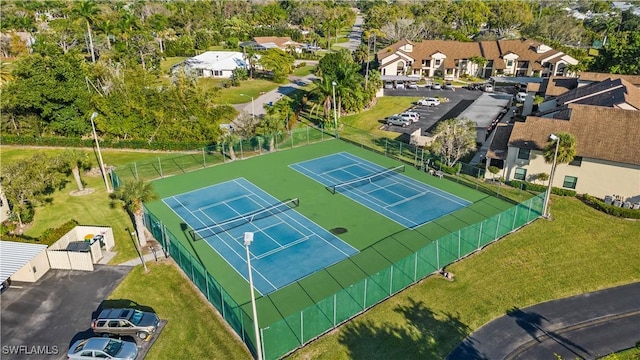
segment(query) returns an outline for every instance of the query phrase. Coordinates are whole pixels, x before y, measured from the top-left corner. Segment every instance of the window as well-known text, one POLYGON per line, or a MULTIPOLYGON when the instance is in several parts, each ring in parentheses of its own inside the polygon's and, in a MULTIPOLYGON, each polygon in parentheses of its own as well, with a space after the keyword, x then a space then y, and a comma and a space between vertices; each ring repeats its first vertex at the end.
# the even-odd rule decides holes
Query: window
POLYGON ((214 77, 215 76, 221 76, 223 75, 223 71, 221 70, 213 70, 214 77))
POLYGON ((531 150, 527 149, 520 148, 518 152, 518 156, 517 157, 518 159, 529 160, 530 158, 530 151, 531 150))
POLYGON ((514 177, 516 180, 520 180, 525 181, 526 177, 527 170, 523 168, 516 168, 514 177))
POLYGON ((423 60, 422 63, 423 66, 426 67, 430 67, 431 61, 429 60, 423 60))
POLYGON ((439 66, 441 65, 441 61, 443 60, 439 59, 436 59, 435 62, 435 66, 439 66))
POLYGON ((513 60, 507 60, 506 66, 508 67, 512 67, 513 65, 513 60))
POLYGON ((566 188, 575 189, 576 187, 577 181, 577 177, 569 176, 565 176, 563 184, 563 187, 566 188))
POLYGON ((567 165, 573 166, 577 166, 579 167, 581 166, 582 158, 581 156, 575 156, 571 162, 567 165))

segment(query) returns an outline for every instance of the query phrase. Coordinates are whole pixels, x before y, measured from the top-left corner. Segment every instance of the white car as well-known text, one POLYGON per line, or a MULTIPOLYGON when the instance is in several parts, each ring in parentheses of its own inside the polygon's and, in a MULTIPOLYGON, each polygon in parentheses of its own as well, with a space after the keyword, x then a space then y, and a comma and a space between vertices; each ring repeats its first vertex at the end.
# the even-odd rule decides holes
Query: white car
POLYGON ((491 84, 485 84, 484 87, 484 91, 487 92, 493 92, 494 90, 493 85, 491 84))
POLYGON ((431 107, 440 105, 440 100, 437 98, 433 98, 429 97, 417 101, 417 104, 420 105, 425 106, 429 106, 431 107))
POLYGON ((410 82, 407 87, 409 89, 418 89, 418 86, 416 82, 410 82))
POLYGON ((520 102, 520 103, 524 102, 527 96, 527 93, 523 92, 518 92, 516 95, 515 100, 516 98, 516 102, 520 102))
POLYGON ((420 115, 418 113, 410 111, 407 111, 400 114, 399 115, 399 116, 412 122, 418 122, 419 120, 420 115))
POLYGON ((403 82, 400 82, 396 83, 396 89, 405 89, 405 84, 403 82))
POLYGON ((394 85, 393 87, 393 82, 386 82, 384 86, 385 89, 393 89, 394 85))
POLYGON ((435 84, 432 84, 431 89, 434 90, 441 90, 442 88, 441 84, 437 83, 433 83, 435 84))

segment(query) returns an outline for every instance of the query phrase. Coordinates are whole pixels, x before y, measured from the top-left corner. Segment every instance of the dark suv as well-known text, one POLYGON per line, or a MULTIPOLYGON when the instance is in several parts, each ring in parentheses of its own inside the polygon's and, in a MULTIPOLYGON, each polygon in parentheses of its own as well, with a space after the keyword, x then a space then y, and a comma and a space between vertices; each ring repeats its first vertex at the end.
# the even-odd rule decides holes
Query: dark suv
POLYGON ((122 336, 136 336, 142 339, 146 339, 157 330, 159 323, 159 317, 154 313, 141 311, 129 308, 118 308, 114 309, 105 309, 101 311, 97 318, 92 321, 91 327, 95 334, 110 334, 122 336))

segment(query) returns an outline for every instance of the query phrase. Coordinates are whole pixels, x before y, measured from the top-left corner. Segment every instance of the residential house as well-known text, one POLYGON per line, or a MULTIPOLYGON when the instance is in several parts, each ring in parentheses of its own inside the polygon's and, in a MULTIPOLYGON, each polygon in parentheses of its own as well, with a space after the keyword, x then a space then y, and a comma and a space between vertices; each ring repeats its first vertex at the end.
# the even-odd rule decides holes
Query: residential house
POLYGON ((270 36, 268 37, 254 37, 252 41, 244 42, 241 45, 241 47, 251 47, 257 50, 265 50, 273 48, 277 48, 284 51, 288 51, 292 49, 297 53, 301 53, 302 51, 303 44, 294 41, 289 37, 278 37, 270 36))
POLYGON ((420 42, 413 42, 405 39, 380 50, 377 55, 381 75, 416 75, 429 78, 437 76, 453 80, 465 75, 472 75, 486 78, 503 75, 512 76, 531 76, 544 77, 560 75, 565 75, 568 65, 576 65, 579 61, 566 54, 534 40, 506 40, 471 42, 465 42, 438 40, 427 40, 420 42), (486 59, 486 63, 477 60, 486 59))
POLYGON ((486 158, 503 161, 503 177, 507 180, 520 180, 535 182, 536 175, 542 173, 551 174, 551 164, 545 162, 542 149, 550 142, 549 135, 564 132, 572 134, 576 140, 576 156, 570 164, 558 164, 553 181, 553 187, 571 189, 581 194, 587 193, 601 198, 616 195, 634 202, 640 202, 640 134, 640 111, 627 109, 570 103, 565 110, 554 113, 552 118, 528 116, 525 121, 499 127, 501 137, 496 136, 486 158), (506 144, 499 144, 506 140, 506 144))
POLYGON ((234 70, 238 68, 244 68, 249 69, 249 65, 245 58, 243 53, 239 52, 217 51, 208 51, 185 60, 171 67, 172 73, 183 67, 186 71, 192 71, 196 73, 198 77, 230 78, 234 70))

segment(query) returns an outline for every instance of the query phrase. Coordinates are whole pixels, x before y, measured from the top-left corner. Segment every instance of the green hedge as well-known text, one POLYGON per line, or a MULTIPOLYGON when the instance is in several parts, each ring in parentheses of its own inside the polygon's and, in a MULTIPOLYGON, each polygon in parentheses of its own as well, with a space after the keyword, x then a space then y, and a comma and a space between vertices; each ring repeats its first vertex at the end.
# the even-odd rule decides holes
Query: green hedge
MULTIPOLYGON (((42 146, 79 147, 94 147, 94 139, 67 138, 63 137, 35 137, 12 135, 5 135, 0 136, 0 142, 4 145, 19 145, 42 146)), ((166 150, 190 150, 203 148, 209 144, 204 143, 182 142, 154 142, 150 143, 145 140, 100 140, 100 146, 104 148, 129 149, 166 150)))
MULTIPOLYGON (((523 190, 527 190, 537 192, 544 192, 547 190, 547 186, 543 185, 537 184, 516 180, 511 180, 507 183, 511 186, 515 188, 519 188, 523 190)), ((553 187, 551 193, 557 195, 562 196, 575 197, 577 193, 573 190, 553 187)))
POLYGON ((462 166, 462 163, 458 162, 453 166, 448 166, 440 160, 436 160, 434 163, 434 168, 439 169, 445 173, 452 175, 455 175, 459 173, 462 166))
POLYGON ((2 240, 30 243, 36 243, 48 245, 51 245, 61 238, 64 235, 73 229, 74 227, 79 225, 77 221, 72 219, 57 228, 50 228, 45 231, 41 237, 37 238, 25 235, 18 235, 14 234, 6 233, 7 227, 3 226, 2 240))
POLYGON ((606 204, 601 200, 593 196, 587 195, 589 194, 585 194, 579 197, 584 203, 598 210, 613 216, 624 218, 633 219, 640 219, 640 210, 634 209, 628 209, 611 205, 606 204))

